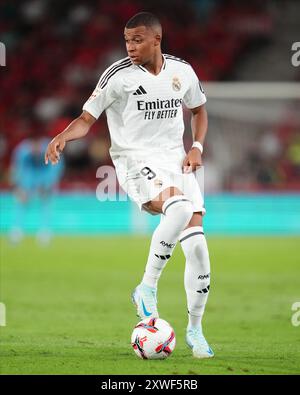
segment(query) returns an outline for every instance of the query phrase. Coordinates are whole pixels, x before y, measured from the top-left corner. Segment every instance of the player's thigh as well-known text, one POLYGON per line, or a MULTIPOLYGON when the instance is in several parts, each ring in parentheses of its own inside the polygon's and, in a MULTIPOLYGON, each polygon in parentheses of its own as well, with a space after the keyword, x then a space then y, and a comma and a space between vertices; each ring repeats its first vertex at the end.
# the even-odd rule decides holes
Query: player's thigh
POLYGON ((202 226, 203 224, 203 213, 201 212, 194 212, 192 217, 190 221, 186 227, 185 229, 189 229, 187 228, 198 226, 202 226))
POLYGON ((162 207, 165 201, 171 197, 174 196, 179 195, 183 195, 183 193, 176 187, 168 187, 157 195, 155 198, 150 201, 143 204, 143 207, 146 211, 156 213, 162 213, 162 207))

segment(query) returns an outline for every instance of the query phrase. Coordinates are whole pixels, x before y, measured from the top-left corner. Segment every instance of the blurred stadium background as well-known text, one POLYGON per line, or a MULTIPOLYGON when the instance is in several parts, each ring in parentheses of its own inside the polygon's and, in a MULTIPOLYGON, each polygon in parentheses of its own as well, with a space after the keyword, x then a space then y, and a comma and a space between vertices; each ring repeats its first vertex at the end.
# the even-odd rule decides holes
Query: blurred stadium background
MULTIPOLYGON (((0 4, 0 41, 6 45, 6 67, 0 67, 0 214, 1 301, 7 305, 7 327, 3 333, 2 355, 6 358, 3 372, 70 373, 162 373, 262 373, 299 372, 299 349, 296 359, 296 346, 300 336, 290 322, 291 304, 299 299, 300 168, 300 67, 292 64, 292 43, 300 41, 299 28, 300 3, 296 0, 240 1, 228 0, 116 0, 112 1, 26 0, 21 2, 2 0, 0 4), (64 153, 65 171, 52 202, 51 226, 55 239, 46 249, 37 247, 32 237, 38 229, 41 212, 40 201, 34 200, 27 205, 25 226, 26 240, 18 246, 9 245, 8 238, 14 216, 15 200, 10 179, 12 152, 18 143, 34 133, 52 138, 81 113, 82 105, 91 93, 102 71, 115 60, 126 56, 123 38, 123 26, 132 15, 142 10, 155 12, 163 24, 163 52, 173 54, 191 63, 203 84, 208 99, 209 129, 205 146, 205 194, 207 213, 204 224, 212 258, 214 283, 206 317, 208 332, 217 356, 212 365, 204 363, 196 367, 184 346, 185 305, 183 287, 173 285, 182 282, 183 258, 177 250, 162 279, 160 304, 164 318, 175 324, 178 337, 178 357, 166 365, 134 365, 127 343, 135 321, 128 295, 142 274, 151 232, 160 218, 143 214, 120 192, 121 199, 99 201, 95 195, 100 181, 96 176, 99 166, 112 165, 108 151, 110 143, 105 116, 101 117, 84 140, 69 143, 64 153)), ((188 113, 186 113, 185 145, 188 150, 192 140, 188 113)))
MULTIPOLYGON (((164 28, 163 51, 188 60, 193 66, 202 81, 208 97, 209 131, 205 148, 205 190, 207 210, 206 228, 209 233, 300 233, 300 215, 300 122, 299 91, 300 67, 294 67, 291 62, 291 46, 299 37, 299 24, 297 18, 300 12, 298 1, 255 1, 249 2, 212 0, 168 1, 58 1, 33 1, 20 2, 17 8, 14 2, 2 1, 0 6, 1 22, 0 41, 6 44, 7 67, 1 67, 0 93, 1 97, 0 149, 1 233, 7 233, 12 219, 13 199, 11 193, 9 173, 12 152, 17 143, 34 131, 51 137, 61 131, 72 119, 80 114, 82 105, 93 89, 103 69, 117 59, 126 56, 123 39, 123 27, 126 19, 143 8, 155 12, 161 18, 164 28)), ((154 227, 158 219, 141 217, 130 202, 97 202, 95 192, 100 180, 96 178, 97 167, 112 164, 108 152, 110 141, 104 115, 95 125, 86 139, 70 143, 65 152, 66 170, 53 204, 52 226, 55 233, 66 234, 148 232, 154 227)), ((36 229, 38 209, 34 204, 28 207, 26 231, 32 234, 36 229)), ((189 148, 191 141, 188 113, 186 116, 185 145, 189 148)))

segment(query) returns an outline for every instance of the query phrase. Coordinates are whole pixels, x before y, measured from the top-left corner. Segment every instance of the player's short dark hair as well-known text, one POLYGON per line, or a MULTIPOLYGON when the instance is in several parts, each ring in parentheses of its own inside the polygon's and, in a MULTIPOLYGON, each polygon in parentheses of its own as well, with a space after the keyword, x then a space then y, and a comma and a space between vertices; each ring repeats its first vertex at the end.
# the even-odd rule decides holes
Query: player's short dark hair
POLYGON ((149 27, 153 27, 157 26, 161 28, 161 24, 158 18, 153 14, 149 12, 141 12, 134 15, 134 16, 130 18, 125 27, 128 29, 135 28, 141 26, 149 27))

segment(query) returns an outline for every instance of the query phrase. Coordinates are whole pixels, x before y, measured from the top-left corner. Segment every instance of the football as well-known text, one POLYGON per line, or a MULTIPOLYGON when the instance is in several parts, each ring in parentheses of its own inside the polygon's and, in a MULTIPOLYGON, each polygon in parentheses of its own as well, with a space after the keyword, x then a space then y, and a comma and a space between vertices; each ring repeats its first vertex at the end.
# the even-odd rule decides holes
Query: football
POLYGON ((131 344, 137 356, 143 359, 164 359, 170 356, 174 349, 176 344, 175 332, 168 322, 160 318, 152 318, 140 321, 134 328, 131 338, 131 344))

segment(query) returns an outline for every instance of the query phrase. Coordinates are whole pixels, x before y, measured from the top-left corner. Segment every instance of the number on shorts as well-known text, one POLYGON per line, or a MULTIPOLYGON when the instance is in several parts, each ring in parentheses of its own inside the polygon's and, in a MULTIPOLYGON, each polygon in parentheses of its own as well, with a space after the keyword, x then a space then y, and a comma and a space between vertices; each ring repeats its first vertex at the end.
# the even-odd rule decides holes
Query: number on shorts
POLYGON ((140 171, 143 176, 148 176, 147 179, 150 180, 156 177, 156 173, 153 171, 148 167, 145 167, 140 170, 142 171, 140 171))

